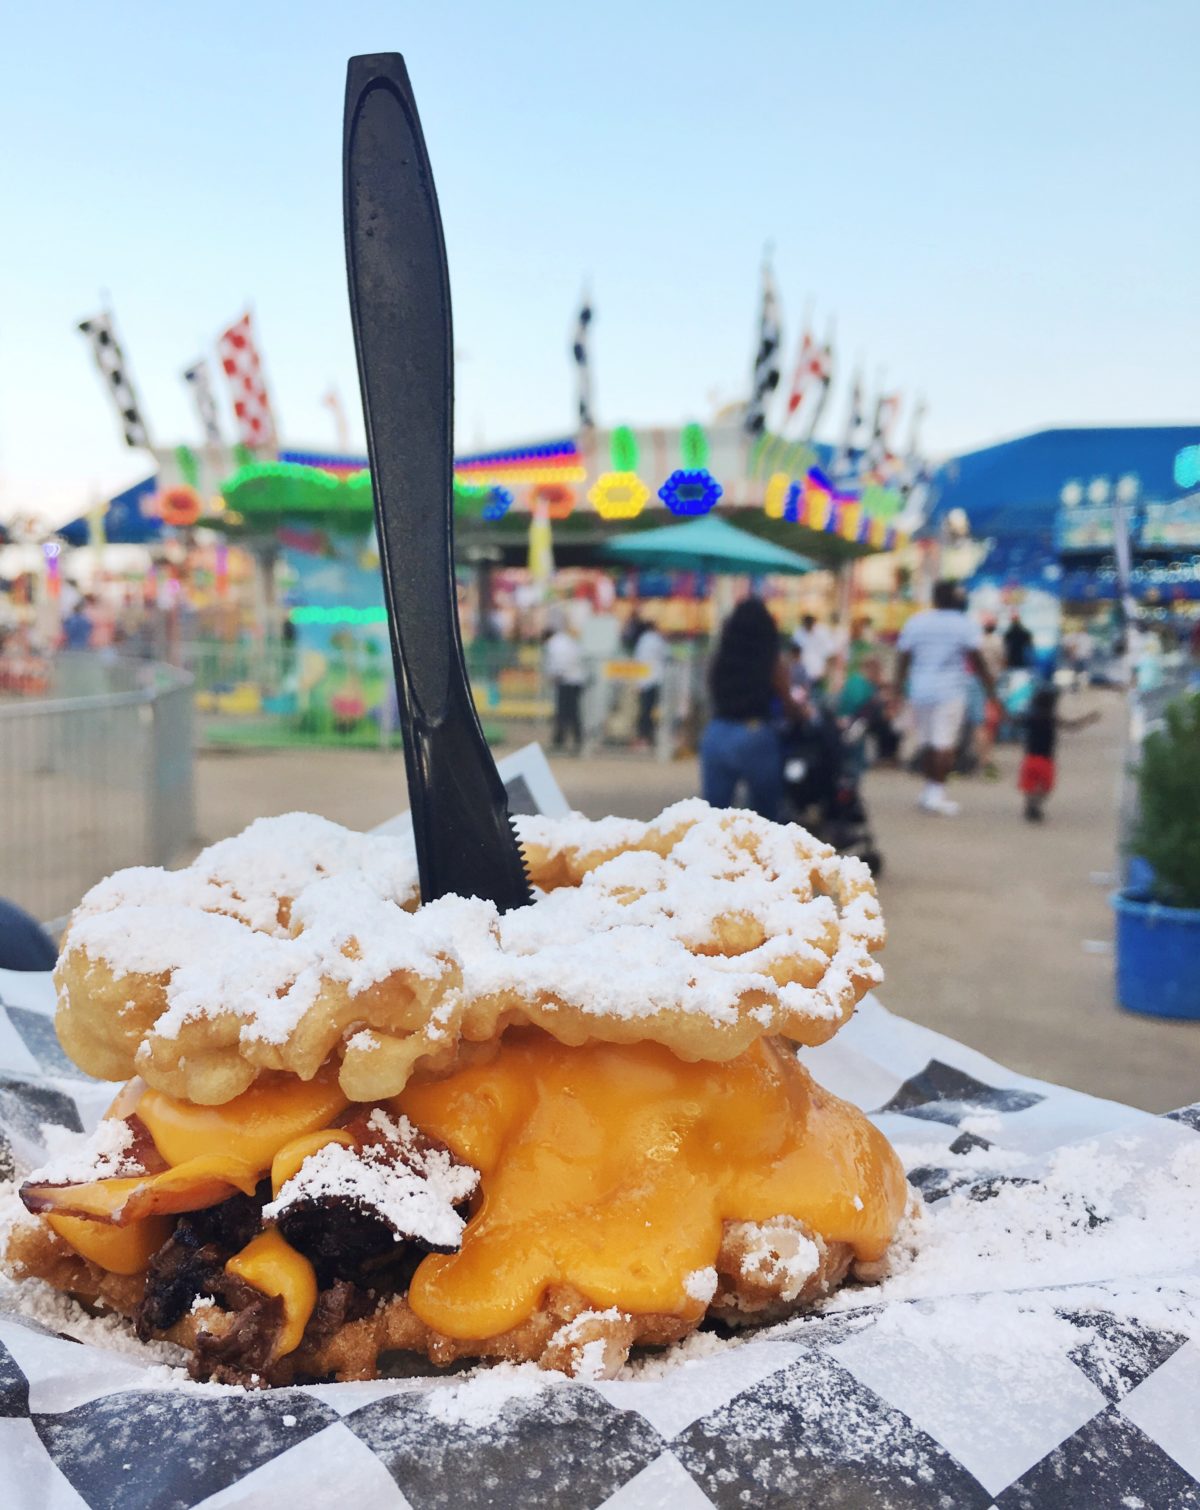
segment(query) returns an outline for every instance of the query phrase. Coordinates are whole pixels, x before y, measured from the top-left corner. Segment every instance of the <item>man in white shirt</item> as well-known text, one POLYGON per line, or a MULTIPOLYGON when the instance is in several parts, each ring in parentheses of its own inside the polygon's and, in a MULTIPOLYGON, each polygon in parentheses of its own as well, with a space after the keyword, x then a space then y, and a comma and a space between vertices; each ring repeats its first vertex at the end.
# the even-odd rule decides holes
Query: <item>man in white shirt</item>
POLYGON ((655 734, 655 714, 661 695, 661 688, 669 652, 667 642, 652 622, 646 621, 634 645, 633 658, 645 666, 638 685, 638 713, 636 734, 638 745, 652 745, 655 734))
POLYGON ((826 678, 831 662, 838 659, 843 652, 843 639, 836 628, 827 626, 817 620, 813 614, 804 615, 801 625, 793 634, 793 642, 800 652, 802 667, 809 686, 815 687, 826 678))
POLYGON ((989 699, 995 699, 995 681, 981 653, 982 635, 979 627, 961 607, 956 583, 944 580, 935 584, 932 609, 919 612, 907 621, 899 637, 896 691, 902 695, 906 684, 917 743, 924 753, 923 764, 927 781, 918 804, 926 812, 952 817, 959 806, 946 795, 945 782, 952 769, 972 674, 979 678, 989 699))
POLYGON ((582 750, 582 732, 580 707, 586 672, 580 642, 567 624, 563 624, 547 636, 544 647, 545 669, 554 689, 554 722, 551 747, 555 750, 563 750, 569 738, 576 754, 582 750))

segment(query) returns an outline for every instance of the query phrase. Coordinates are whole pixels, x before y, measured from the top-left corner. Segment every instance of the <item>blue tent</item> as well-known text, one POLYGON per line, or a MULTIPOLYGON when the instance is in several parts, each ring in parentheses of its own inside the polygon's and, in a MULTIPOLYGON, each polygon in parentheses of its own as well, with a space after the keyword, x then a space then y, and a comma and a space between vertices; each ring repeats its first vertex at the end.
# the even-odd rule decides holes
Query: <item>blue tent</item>
POLYGON ((1163 503, 1184 495, 1173 474, 1178 451, 1200 441, 1200 424, 1190 426, 1101 427, 1046 430, 964 454, 942 466, 935 477, 936 502, 923 529, 935 528, 952 509, 964 510, 975 538, 1024 538, 1054 550, 1056 522, 1064 486, 1077 482, 1084 490, 1093 479, 1104 478, 1114 483, 1122 477, 1136 476, 1141 500, 1163 503))
MULTIPOLYGON (((144 544, 160 539, 164 530, 159 516, 143 511, 157 491, 157 475, 152 475, 115 496, 106 507, 104 515, 105 538, 109 544, 144 544)), ((58 534, 74 547, 90 543, 90 527, 88 518, 84 515, 59 529, 58 534)))

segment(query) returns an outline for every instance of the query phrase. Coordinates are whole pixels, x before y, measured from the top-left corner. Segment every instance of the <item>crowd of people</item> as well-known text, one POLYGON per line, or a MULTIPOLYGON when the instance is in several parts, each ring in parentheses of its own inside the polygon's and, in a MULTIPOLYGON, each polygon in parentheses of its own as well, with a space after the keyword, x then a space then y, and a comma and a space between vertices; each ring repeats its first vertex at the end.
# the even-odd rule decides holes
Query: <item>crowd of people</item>
MULTIPOLYGON (((709 669, 710 718, 700 743, 702 793, 709 802, 723 806, 741 803, 776 819, 789 803, 788 756, 799 732, 822 726, 850 750, 841 766, 859 772, 869 763, 896 764, 905 745, 922 777, 917 806, 932 817, 953 817, 959 810, 946 785, 954 770, 969 769, 994 777, 993 748, 1002 727, 1025 742, 1018 784, 1029 821, 1040 821, 1055 778, 1054 761, 1059 731, 1080 724, 1057 713, 1055 686, 1039 679, 1033 635, 1015 612, 1004 626, 970 616, 962 585, 948 580, 935 584, 931 606, 912 615, 893 644, 877 640, 868 617, 859 618, 848 632, 833 618, 825 623, 808 614, 789 641, 780 631, 766 605, 753 597, 740 603, 723 626, 709 669), (1022 695, 1001 701, 1004 688, 1016 688, 1022 695)), ((1085 678, 1092 663, 1096 644, 1086 629, 1065 640, 1062 661, 1075 678, 1085 678)))

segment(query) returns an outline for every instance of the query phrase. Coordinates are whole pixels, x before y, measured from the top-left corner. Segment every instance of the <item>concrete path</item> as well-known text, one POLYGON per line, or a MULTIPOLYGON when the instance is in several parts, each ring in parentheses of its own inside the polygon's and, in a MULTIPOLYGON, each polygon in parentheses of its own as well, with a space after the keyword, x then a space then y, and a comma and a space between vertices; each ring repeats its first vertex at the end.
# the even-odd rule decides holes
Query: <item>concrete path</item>
MULTIPOLYGON (((1122 706, 1115 696, 1079 704, 1101 708, 1102 722, 1061 740, 1060 783, 1041 828, 1024 823, 1015 786, 1017 751, 1000 751, 1001 780, 958 784, 963 810, 956 820, 927 817, 915 811, 916 782, 901 772, 870 772, 865 791, 886 863, 880 886, 889 933, 881 998, 890 1009, 971 1045, 1020 1071, 1159 1112, 1200 1099, 1200 1026, 1136 1018, 1117 1009, 1113 1000, 1112 920, 1108 900, 1115 860, 1115 807, 1121 757, 1122 706)), ((402 758, 373 751, 202 754, 198 766, 199 815, 205 843, 235 831, 256 816, 301 807, 354 826, 368 828, 406 805, 402 758)), ((556 773, 571 802, 593 817, 613 812, 645 818, 698 788, 694 761, 662 766, 645 759, 607 757, 554 762, 556 773)))

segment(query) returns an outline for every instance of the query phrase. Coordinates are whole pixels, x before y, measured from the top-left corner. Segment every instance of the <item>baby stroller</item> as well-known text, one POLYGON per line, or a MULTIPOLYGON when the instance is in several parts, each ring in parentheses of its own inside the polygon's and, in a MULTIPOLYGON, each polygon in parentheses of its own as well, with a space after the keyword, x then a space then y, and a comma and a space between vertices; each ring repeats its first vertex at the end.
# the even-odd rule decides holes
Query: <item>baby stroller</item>
POLYGON ((785 801, 792 817, 843 854, 857 855, 879 876, 884 870, 884 860, 873 833, 860 785, 864 761, 863 751, 867 729, 864 717, 841 721, 826 708, 813 703, 802 722, 791 725, 783 731, 785 801))

